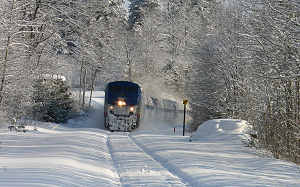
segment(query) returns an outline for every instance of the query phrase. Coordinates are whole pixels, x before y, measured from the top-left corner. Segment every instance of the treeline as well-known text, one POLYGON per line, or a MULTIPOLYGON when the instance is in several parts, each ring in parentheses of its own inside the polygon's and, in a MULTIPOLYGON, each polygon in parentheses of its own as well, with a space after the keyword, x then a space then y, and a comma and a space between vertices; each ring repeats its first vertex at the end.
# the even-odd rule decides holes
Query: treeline
POLYGON ((47 0, 10 0, 0 2, 0 90, 0 110, 5 113, 9 120, 14 118, 18 119, 24 116, 28 116, 28 111, 35 103, 34 94, 35 90, 34 86, 37 80, 42 78, 46 75, 64 75, 69 81, 74 70, 77 69, 81 70, 80 79, 78 78, 82 88, 86 87, 85 81, 97 73, 106 63, 118 58, 117 52, 114 48, 117 39, 114 35, 123 24, 126 10, 119 8, 122 7, 121 1, 93 0, 67 0, 63 1, 47 0), (91 75, 86 74, 91 71, 91 75))
POLYGON ((295 0, 261 0, 251 1, 243 0, 241 1, 227 1, 216 9, 212 8, 212 16, 207 17, 208 29, 200 34, 197 46, 192 49, 194 60, 192 65, 193 69, 186 84, 186 95, 190 97, 192 101, 191 105, 195 128, 203 121, 212 118, 235 118, 247 120, 253 126, 260 144, 273 152, 276 158, 285 158, 299 163, 300 156, 299 91, 299 84, 300 76, 299 71, 300 55, 300 2, 295 0))
POLYGON ((180 95, 190 100, 191 113, 195 130, 203 121, 214 118, 235 118, 247 120, 253 126, 260 145, 272 151, 275 157, 283 157, 298 162, 300 154, 299 119, 299 100, 300 26, 300 2, 295 0, 246 0, 238 1, 234 0, 220 1, 190 0, 181 1, 177 0, 164 1, 158 6, 154 6, 156 1, 132 1, 137 4, 132 4, 129 20, 134 30, 144 37, 144 42, 140 42, 143 60, 148 67, 154 67, 151 73, 158 72, 157 77, 164 75, 163 83, 180 95))
MULTIPOLYGON (((121 79, 130 80, 140 83, 149 95, 157 95, 161 92, 169 90, 180 99, 185 98, 189 100, 195 130, 205 120, 215 118, 237 118, 246 120, 255 127, 260 144, 272 151, 276 157, 284 157, 294 161, 299 161, 299 110, 300 26, 300 2, 296 0, 180 0, 130 0, 128 11, 121 0, 66 0, 62 1, 32 0, 12 0, 0 2, 1 25, 0 30, 0 107, 9 115, 19 117, 23 115, 24 108, 32 103, 32 81, 43 74, 62 74, 76 81, 82 91, 94 88, 96 80, 104 82, 121 79), (79 77, 72 77, 74 70, 79 72, 79 77)), ((84 95, 80 95, 81 105, 84 106, 84 95)))

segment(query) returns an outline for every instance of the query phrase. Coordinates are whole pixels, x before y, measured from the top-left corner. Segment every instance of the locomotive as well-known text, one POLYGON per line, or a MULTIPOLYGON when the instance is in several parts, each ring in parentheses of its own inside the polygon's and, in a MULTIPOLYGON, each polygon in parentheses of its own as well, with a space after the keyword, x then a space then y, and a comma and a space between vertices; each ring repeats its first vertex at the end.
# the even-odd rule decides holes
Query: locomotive
POLYGON ((124 131, 129 132, 139 127, 141 121, 142 105, 142 92, 141 87, 137 84, 132 82, 126 81, 117 81, 108 83, 105 89, 104 115, 104 125, 108 130, 113 131, 124 131))

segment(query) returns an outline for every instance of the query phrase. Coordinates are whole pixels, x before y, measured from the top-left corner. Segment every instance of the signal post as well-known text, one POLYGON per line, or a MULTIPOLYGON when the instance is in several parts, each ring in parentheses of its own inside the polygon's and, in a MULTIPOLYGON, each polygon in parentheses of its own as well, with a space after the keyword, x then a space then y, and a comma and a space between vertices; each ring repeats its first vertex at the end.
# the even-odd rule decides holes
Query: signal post
POLYGON ((184 109, 184 113, 183 126, 183 136, 185 136, 185 120, 186 116, 185 118, 186 114, 186 105, 188 104, 188 100, 183 100, 184 109))

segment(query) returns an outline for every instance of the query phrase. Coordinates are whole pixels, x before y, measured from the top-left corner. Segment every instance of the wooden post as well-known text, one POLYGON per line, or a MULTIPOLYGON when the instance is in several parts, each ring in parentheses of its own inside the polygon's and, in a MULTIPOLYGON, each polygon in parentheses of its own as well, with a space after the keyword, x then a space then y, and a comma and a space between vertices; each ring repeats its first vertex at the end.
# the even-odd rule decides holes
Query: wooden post
POLYGON ((185 119, 186 109, 186 105, 184 105, 184 113, 183 126, 183 136, 185 136, 185 119))

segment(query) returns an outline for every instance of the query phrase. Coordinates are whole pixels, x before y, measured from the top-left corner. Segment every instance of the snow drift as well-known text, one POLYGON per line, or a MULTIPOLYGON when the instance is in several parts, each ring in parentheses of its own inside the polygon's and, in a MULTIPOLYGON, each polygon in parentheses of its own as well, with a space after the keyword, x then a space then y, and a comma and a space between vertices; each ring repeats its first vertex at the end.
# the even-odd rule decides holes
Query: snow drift
POLYGON ((227 138, 234 139, 239 138, 243 138, 247 136, 247 132, 249 128, 247 121, 242 120, 228 119, 217 119, 213 120, 210 120, 205 122, 201 125, 199 126, 197 130, 194 134, 193 137, 194 139, 207 138, 213 138, 218 139, 223 138, 223 139, 227 138))

